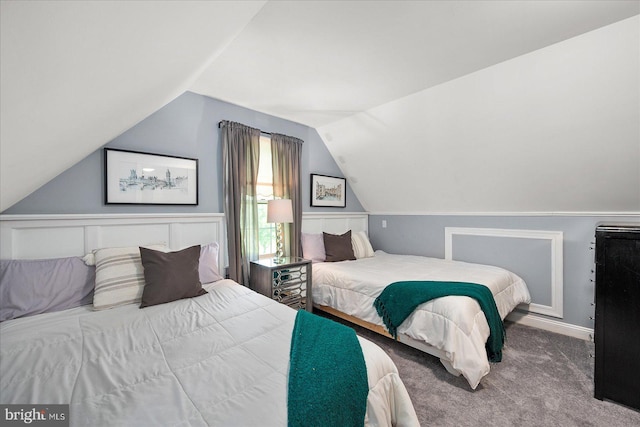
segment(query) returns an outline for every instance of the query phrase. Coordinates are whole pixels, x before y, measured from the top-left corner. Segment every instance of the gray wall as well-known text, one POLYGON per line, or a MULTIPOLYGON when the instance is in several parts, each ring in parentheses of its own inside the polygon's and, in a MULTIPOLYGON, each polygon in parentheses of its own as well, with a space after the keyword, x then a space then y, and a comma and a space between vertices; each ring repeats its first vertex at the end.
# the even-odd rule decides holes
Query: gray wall
MULTIPOLYGON (((196 94, 187 92, 106 145, 107 147, 199 158, 199 206, 125 206, 104 204, 103 151, 98 150, 7 210, 2 214, 62 214, 143 213, 223 213, 222 197, 220 132, 217 126, 220 120, 232 120, 267 131, 287 134, 304 140, 302 164, 303 176, 303 208, 305 212, 318 211, 336 212, 341 211, 360 212, 364 209, 347 184, 347 209, 311 208, 309 202, 309 173, 342 176, 340 170, 316 131, 309 127, 196 94)), ((610 217, 593 215, 567 216, 542 215, 536 216, 412 215, 380 215, 371 215, 369 223, 370 236, 374 248, 389 252, 444 257, 444 227, 501 228, 560 231, 564 232, 564 318, 560 321, 592 329, 593 299, 593 252, 590 248, 596 224, 603 222, 640 222, 640 216, 610 217), (382 219, 387 221, 387 228, 381 228, 382 219)), ((549 247, 539 242, 486 238, 456 237, 454 258, 504 266, 523 276, 529 285, 533 302, 549 305, 549 247)))
MULTIPOLYGON (((445 257, 445 227, 497 228, 501 229, 563 231, 563 312, 563 319, 554 319, 561 322, 593 329, 593 321, 589 318, 593 315, 594 287, 592 271, 594 267, 594 252, 591 248, 594 241, 595 227, 600 223, 640 223, 640 215, 618 216, 556 216, 552 215, 526 216, 423 215, 370 215, 369 220, 369 230, 372 246, 390 253, 415 254, 441 258, 445 257), (382 220, 387 221, 387 228, 382 228, 382 220)), ((528 284, 533 302, 545 305, 550 305, 550 245, 544 241, 482 237, 454 236, 454 259, 503 266, 522 276, 528 284)))
MULTIPOLYGON (((339 168, 316 131, 312 128, 190 92, 186 92, 106 145, 108 147, 194 158, 199 159, 199 206, 104 205, 104 190, 103 149, 96 151, 2 213, 7 214, 60 214, 143 213, 223 213, 221 141, 218 123, 222 120, 236 121, 265 131, 290 135, 304 140, 302 156, 302 175, 303 211, 336 211, 336 209, 310 207, 310 173, 316 173, 335 176, 342 176, 339 168)), ((347 183, 347 206, 340 211, 361 212, 363 208, 347 183)))

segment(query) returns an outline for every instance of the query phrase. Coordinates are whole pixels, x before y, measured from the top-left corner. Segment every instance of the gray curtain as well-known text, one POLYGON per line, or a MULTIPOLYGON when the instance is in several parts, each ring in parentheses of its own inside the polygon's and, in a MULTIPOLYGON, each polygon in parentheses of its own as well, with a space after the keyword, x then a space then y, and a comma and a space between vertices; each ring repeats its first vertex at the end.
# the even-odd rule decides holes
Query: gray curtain
POLYGON ((223 121, 219 123, 222 130, 223 152, 223 190, 225 199, 224 203, 228 245, 229 267, 228 273, 230 278, 246 286, 249 286, 249 262, 258 259, 259 255, 258 238, 258 222, 256 188, 259 162, 260 144, 260 129, 255 129, 235 122, 223 121))
POLYGON ((291 199, 292 203, 294 222, 290 224, 283 224, 285 252, 287 256, 302 256, 301 245, 302 206, 301 185, 301 157, 303 141, 293 137, 277 134, 272 134, 271 141, 273 180, 274 197, 277 199, 291 199))

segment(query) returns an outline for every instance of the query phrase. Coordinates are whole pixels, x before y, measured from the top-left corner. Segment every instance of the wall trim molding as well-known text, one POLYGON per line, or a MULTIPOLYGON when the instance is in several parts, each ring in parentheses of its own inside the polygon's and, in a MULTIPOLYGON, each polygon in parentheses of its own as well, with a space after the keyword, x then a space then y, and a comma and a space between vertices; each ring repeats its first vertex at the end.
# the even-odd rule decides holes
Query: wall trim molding
POLYGON ((95 220, 97 221, 111 219, 121 220, 132 219, 143 219, 148 220, 172 218, 191 219, 198 219, 216 217, 224 217, 224 213, 166 213, 152 214, 146 213, 142 214, 136 213, 119 213, 115 214, 4 214, 0 215, 0 221, 31 221, 64 220, 95 220))
POLYGON ((553 217, 638 217, 640 220, 640 211, 636 212, 573 212, 569 211, 549 212, 445 212, 440 212, 422 211, 420 212, 369 212, 369 216, 381 216, 385 215, 392 216, 489 216, 508 217, 512 216, 553 217))
POLYGON ((303 216, 308 218, 312 218, 317 217, 317 218, 328 217, 356 217, 369 216, 368 212, 322 212, 312 211, 308 212, 303 210, 303 216))
POLYGON ((445 259, 449 260, 453 260, 453 236, 458 235, 514 238, 550 240, 551 244, 551 306, 534 303, 529 304, 529 312, 541 314, 559 318, 563 318, 563 232, 559 231, 527 230, 486 228, 454 227, 445 227, 445 259))
POLYGON ((561 322, 557 320, 547 318, 533 314, 521 313, 523 312, 515 311, 506 316, 506 320, 516 323, 572 337, 581 339, 587 341, 593 341, 594 329, 561 322))
POLYGON ((4 259, 32 259, 83 256, 95 249, 103 247, 114 247, 161 243, 165 243, 172 251, 193 245, 218 242, 220 248, 219 253, 218 265, 226 266, 226 235, 224 215, 218 213, 208 214, 115 214, 111 215, 95 214, 79 215, 75 214, 45 215, 0 215, 0 256, 4 259))

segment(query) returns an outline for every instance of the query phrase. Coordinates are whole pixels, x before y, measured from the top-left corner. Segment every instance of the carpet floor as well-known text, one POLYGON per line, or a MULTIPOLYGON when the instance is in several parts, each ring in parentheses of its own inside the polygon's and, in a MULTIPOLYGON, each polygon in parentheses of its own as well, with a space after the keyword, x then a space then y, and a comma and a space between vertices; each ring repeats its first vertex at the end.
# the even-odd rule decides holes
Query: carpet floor
POLYGON ((398 368, 401 377, 410 395, 421 425, 426 426, 582 426, 615 427, 640 426, 640 411, 635 410, 609 401, 600 401, 593 397, 593 360, 594 344, 586 341, 509 322, 505 323, 507 338, 501 363, 491 364, 491 371, 481 382, 476 390, 472 390, 462 376, 456 377, 448 373, 437 358, 362 328, 322 313, 318 313, 353 327, 358 334, 376 343, 388 353, 398 368))

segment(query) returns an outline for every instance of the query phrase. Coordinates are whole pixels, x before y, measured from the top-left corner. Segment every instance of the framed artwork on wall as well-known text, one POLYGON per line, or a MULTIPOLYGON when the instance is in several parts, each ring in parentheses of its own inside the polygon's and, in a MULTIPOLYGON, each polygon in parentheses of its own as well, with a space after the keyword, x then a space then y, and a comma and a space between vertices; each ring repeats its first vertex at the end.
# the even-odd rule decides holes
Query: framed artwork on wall
POLYGON ((168 205, 198 205, 198 160, 194 159, 117 149, 104 148, 105 164, 105 204, 168 205))
POLYGON ((346 179, 342 178, 315 174, 311 174, 311 206, 320 207, 346 207, 346 179))

